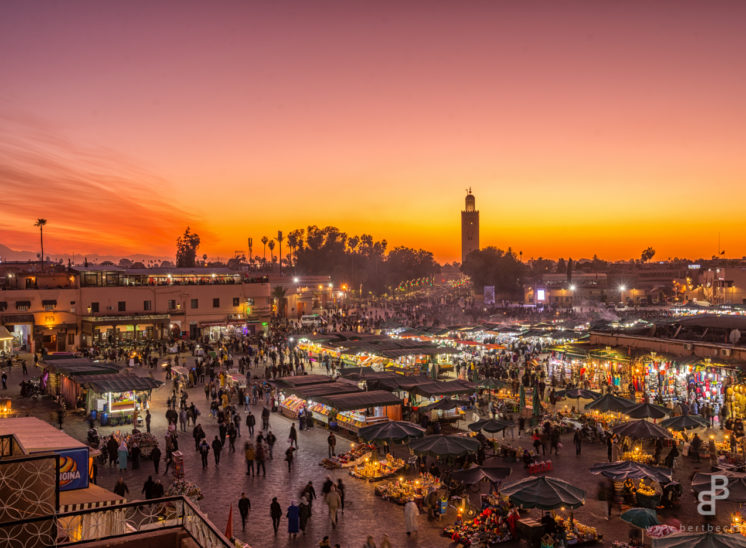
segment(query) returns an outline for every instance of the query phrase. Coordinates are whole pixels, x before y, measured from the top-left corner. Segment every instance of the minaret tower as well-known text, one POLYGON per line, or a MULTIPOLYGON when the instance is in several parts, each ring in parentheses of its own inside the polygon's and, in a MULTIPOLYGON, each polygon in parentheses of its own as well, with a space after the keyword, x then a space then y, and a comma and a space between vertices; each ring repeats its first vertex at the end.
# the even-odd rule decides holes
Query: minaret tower
POLYGON ((470 252, 480 249, 479 244, 479 212, 475 207, 475 197, 469 187, 465 200, 465 208, 461 213, 462 258, 462 263, 470 252))

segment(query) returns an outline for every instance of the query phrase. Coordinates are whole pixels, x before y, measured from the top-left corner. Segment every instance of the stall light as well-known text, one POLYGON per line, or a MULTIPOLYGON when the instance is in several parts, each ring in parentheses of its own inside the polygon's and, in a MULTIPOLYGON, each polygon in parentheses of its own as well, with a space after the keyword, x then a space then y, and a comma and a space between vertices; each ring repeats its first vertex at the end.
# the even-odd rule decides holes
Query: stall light
POLYGON ((298 282, 299 284, 299 279, 298 277, 294 277, 293 280, 293 282, 297 284, 298 282))

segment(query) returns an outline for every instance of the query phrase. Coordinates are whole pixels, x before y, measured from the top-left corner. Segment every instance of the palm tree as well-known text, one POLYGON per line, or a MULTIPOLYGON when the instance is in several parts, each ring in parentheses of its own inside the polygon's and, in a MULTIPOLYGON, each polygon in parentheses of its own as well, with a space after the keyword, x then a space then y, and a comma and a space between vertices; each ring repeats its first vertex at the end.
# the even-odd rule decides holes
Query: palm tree
POLYGON ((43 273, 44 267, 44 259, 43 236, 43 227, 47 224, 47 220, 43 218, 38 218, 34 226, 39 227, 40 231, 41 254, 40 259, 41 257, 41 270, 43 273))
POLYGON ((284 317, 286 312, 287 301, 286 294, 286 289, 280 286, 276 286, 272 292, 272 298, 276 301, 277 305, 277 315, 280 317, 284 317))
POLYGON ((268 246, 270 250, 270 254, 271 258, 270 263, 272 264, 274 261, 273 250, 275 246, 275 244, 274 240, 269 240, 268 242, 268 246))
POLYGON ((278 231, 277 235, 277 239, 279 246, 278 254, 279 256, 279 269, 280 275, 282 272, 282 247, 283 235, 282 231, 278 231))
POLYGON ((269 239, 267 236, 263 236, 261 239, 262 244, 263 242, 264 248, 264 255, 263 260, 266 266, 266 249, 269 239))

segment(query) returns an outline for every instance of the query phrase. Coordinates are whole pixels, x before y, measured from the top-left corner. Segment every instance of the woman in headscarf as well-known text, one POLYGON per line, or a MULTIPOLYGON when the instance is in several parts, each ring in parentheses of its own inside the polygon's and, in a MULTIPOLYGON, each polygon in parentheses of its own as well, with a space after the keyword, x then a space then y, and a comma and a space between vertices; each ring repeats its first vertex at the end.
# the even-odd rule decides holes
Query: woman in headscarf
POLYGON ((300 514, 300 509, 294 500, 293 500, 287 510, 286 516, 288 520, 288 532, 291 539, 296 537, 299 530, 300 514))
POLYGON ((123 471, 127 469, 128 448, 124 439, 123 438, 118 448, 118 466, 120 471, 123 471))

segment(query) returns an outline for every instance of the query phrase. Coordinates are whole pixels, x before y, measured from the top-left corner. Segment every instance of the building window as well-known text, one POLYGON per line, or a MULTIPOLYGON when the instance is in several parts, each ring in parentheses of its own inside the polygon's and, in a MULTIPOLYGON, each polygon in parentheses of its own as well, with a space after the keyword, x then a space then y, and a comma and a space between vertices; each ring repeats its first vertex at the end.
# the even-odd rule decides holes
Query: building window
POLYGON ((238 297, 234 297, 233 300, 233 306, 236 307, 240 306, 240 298, 238 297))
POLYGON ((125 312, 126 310, 126 302, 124 301, 119 301, 117 307, 118 311, 121 312, 125 312))
POLYGON ((7 302, 0 302, 0 311, 2 311, 7 310, 7 302))
POLYGON ((152 301, 150 300, 145 300, 143 304, 143 307, 144 311, 151 311, 152 309, 152 301))
POLYGON ((30 308, 30 301, 17 301, 16 304, 16 310, 21 311, 28 311, 30 308))
POLYGON ((198 299, 194 298, 190 300, 192 301, 191 302, 190 305, 192 309, 196 309, 200 306, 199 305, 198 299))
POLYGON ((219 308, 220 306, 220 299, 218 298, 213 298, 213 308, 219 308))
POLYGON ((73 345, 75 342, 75 336, 73 333, 69 333, 68 336, 68 345, 73 345))
POLYGON ((176 308, 176 300, 171 299, 173 300, 168 300, 168 310, 175 310, 176 308))
POLYGON ((98 313, 99 311, 99 303, 97 302, 92 302, 90 307, 92 313, 98 313))

